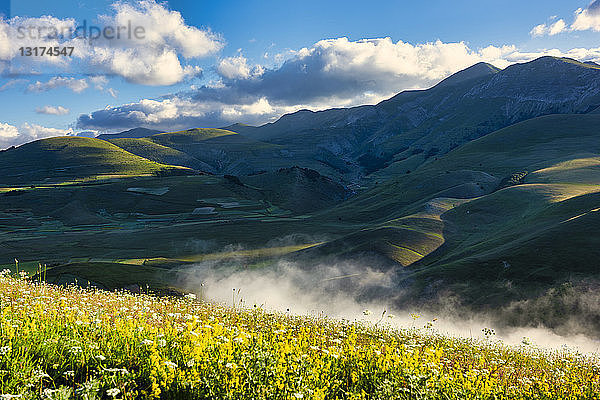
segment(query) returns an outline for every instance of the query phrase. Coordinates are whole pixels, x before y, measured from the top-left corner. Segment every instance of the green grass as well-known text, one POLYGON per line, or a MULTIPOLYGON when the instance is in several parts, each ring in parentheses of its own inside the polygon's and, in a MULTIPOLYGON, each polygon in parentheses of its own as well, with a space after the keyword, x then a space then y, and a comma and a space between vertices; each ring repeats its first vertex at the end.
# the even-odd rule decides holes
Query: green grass
POLYGON ((119 138, 108 140, 113 144, 124 149, 129 152, 152 161, 164 164, 182 166, 191 168, 202 171, 211 172, 212 168, 206 164, 190 156, 183 152, 168 146, 157 143, 150 138, 130 139, 132 138, 119 138))
POLYGON ((186 169, 156 163, 128 152, 108 142, 98 139, 78 137, 60 137, 35 141, 0 153, 0 167, 3 171, 3 184, 10 184, 48 182, 59 182, 103 177, 147 175, 179 171, 186 174, 186 169))

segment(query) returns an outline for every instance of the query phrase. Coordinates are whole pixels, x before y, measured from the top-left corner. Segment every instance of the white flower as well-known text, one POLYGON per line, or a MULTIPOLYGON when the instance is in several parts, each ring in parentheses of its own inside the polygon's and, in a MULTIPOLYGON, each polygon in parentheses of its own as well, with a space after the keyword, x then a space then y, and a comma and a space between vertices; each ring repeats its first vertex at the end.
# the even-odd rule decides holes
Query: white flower
POLYGON ((165 360, 164 365, 172 369, 176 369, 177 368, 177 364, 174 363, 170 361, 166 361, 165 360))
POLYGON ((190 368, 194 366, 195 364, 195 360, 193 359, 191 359, 186 362, 186 366, 190 368))
POLYGON ((120 393, 120 390, 117 388, 111 388, 113 389, 109 389, 106 391, 107 395, 114 398, 115 397, 120 393))
POLYGON ((17 395, 9 394, 3 394, 1 395, 0 396, 0 400, 9 400, 22 397, 22 395, 21 394, 17 395))
POLYGON ((11 347, 9 346, 3 346, 5 347, 0 347, 0 355, 4 355, 8 353, 11 349, 11 347))
POLYGON ((185 295, 186 298, 194 300, 198 298, 197 297, 196 294, 190 293, 189 293, 185 295))
POLYGON ((75 373, 73 370, 68 370, 63 373, 64 376, 69 377, 74 377, 75 373))
POLYGON ((294 398, 299 399, 303 399, 304 395, 301 393, 294 393, 294 398))
POLYGON ((233 363, 227 363, 226 366, 226 368, 232 368, 232 369, 236 367, 237 366, 233 363))
POLYGON ((36 370, 32 371, 33 378, 37 380, 37 379, 50 378, 50 377, 48 374, 41 370, 36 370))
POLYGON ((159 339, 158 341, 158 345, 161 347, 165 347, 167 343, 165 339, 159 339))
POLYGON ((144 345, 148 346, 154 344, 154 342, 153 341, 148 339, 143 339, 145 340, 142 340, 141 344, 144 345))
POLYGON ((100 354, 101 355, 97 355, 95 356, 98 360, 102 361, 106 360, 106 357, 100 354))
POLYGON ((109 368, 102 370, 109 373, 120 373, 126 375, 130 373, 125 369, 123 368, 109 368))

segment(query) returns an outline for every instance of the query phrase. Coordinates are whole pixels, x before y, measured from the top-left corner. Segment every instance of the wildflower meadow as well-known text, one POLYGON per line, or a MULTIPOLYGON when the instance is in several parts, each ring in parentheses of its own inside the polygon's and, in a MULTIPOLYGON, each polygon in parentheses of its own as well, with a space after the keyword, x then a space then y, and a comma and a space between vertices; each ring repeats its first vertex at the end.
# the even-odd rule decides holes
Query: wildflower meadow
POLYGON ((546 351, 527 345, 510 347, 498 342, 447 337, 427 328, 398 330, 382 324, 375 325, 357 321, 338 321, 319 316, 300 317, 267 312, 259 308, 239 309, 204 302, 191 295, 180 297, 162 297, 124 292, 110 292, 89 288, 52 286, 5 273, 0 278, 0 399, 387 399, 600 399, 600 364, 597 357, 566 351, 546 351))

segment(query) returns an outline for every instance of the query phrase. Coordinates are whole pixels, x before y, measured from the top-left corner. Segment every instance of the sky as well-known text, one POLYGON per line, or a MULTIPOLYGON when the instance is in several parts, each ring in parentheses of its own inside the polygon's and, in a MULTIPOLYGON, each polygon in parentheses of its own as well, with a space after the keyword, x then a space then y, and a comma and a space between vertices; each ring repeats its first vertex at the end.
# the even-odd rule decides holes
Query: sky
POLYGON ((158 1, 56 0, 52 2, 0 0, 0 149, 50 136, 73 135, 91 136, 140 126, 168 131, 198 127, 221 127, 238 122, 256 125, 276 120, 281 115, 301 109, 317 110, 377 103, 403 90, 428 88, 453 73, 483 60, 500 68, 546 55, 565 56, 584 61, 600 61, 600 0, 566 1, 426 1, 293 1, 253 0, 231 1, 158 1), (35 56, 32 51, 56 47, 64 54, 35 56))

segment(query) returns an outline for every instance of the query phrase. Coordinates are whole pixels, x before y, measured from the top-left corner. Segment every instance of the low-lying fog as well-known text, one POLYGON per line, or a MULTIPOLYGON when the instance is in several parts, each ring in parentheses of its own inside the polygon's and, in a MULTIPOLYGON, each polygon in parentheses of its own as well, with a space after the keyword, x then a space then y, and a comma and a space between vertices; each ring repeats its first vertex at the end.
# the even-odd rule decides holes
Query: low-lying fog
MULTIPOLYGON (((587 353, 600 351, 600 341, 580 333, 560 335, 544 327, 503 327, 490 315, 468 312, 455 308, 450 300, 445 304, 439 304, 436 313, 398 305, 398 294, 402 289, 395 284, 393 274, 366 268, 359 263, 343 262, 309 268, 303 268, 294 262, 279 261, 275 267, 264 269, 245 269, 220 267, 214 263, 201 263, 182 270, 180 277, 183 286, 207 300, 230 305, 249 307, 259 306, 265 309, 302 315, 321 313, 331 318, 354 320, 365 320, 400 328, 423 327, 430 322, 439 333, 477 339, 486 337, 481 329, 487 328, 495 330, 494 340, 499 339, 507 344, 518 345, 528 342, 540 348, 557 349, 564 347, 587 353)), ((583 332, 579 329, 572 332, 583 332)))

